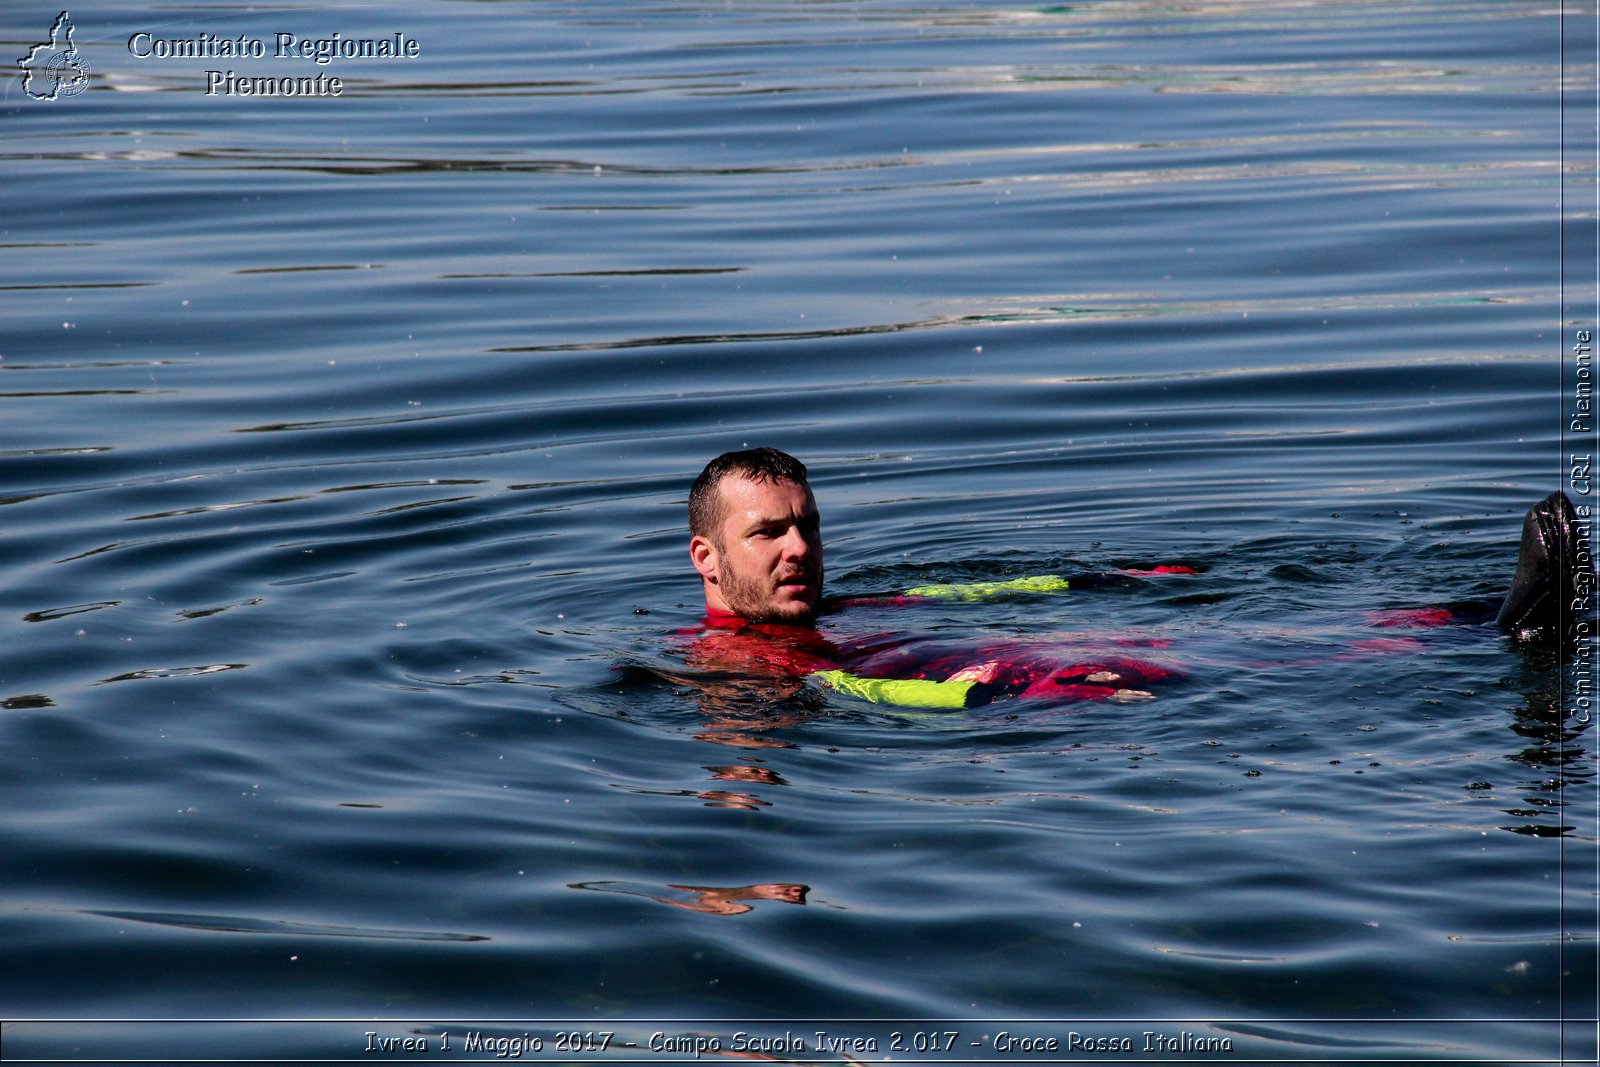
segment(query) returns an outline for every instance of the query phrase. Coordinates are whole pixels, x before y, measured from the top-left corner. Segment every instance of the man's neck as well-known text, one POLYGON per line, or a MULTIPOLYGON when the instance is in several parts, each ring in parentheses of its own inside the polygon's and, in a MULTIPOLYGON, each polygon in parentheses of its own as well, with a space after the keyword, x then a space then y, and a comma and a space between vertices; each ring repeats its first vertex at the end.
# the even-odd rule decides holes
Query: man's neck
POLYGON ((734 612, 708 604, 705 609, 704 626, 715 629, 739 629, 752 626, 780 628, 786 631, 815 631, 815 620, 809 618, 803 621, 791 622, 777 621, 763 622, 754 620, 734 612))
POLYGON ((705 610, 705 622, 708 627, 730 629, 736 629, 750 624, 749 620, 739 614, 712 606, 708 604, 705 610))

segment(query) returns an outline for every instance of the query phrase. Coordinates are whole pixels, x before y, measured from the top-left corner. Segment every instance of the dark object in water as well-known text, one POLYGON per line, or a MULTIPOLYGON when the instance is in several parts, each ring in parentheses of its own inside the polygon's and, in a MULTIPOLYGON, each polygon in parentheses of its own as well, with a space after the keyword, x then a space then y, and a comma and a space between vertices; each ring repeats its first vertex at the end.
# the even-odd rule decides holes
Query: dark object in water
POLYGON ((1591 548, 1571 503, 1564 493, 1558 490, 1534 505, 1525 517, 1516 573, 1497 617, 1498 625, 1517 640, 1546 642, 1565 637, 1586 612, 1587 598, 1594 586, 1591 548))

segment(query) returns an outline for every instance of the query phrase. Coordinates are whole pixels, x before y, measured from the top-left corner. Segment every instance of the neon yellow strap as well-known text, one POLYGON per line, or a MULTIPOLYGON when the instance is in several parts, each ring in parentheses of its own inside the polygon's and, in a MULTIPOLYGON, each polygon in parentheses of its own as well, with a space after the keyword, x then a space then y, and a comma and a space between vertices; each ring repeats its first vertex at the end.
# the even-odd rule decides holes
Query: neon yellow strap
POLYGON ((1059 593, 1069 589, 1069 582, 1064 578, 1053 575, 1037 575, 1007 581, 929 585, 906 590, 907 595, 954 600, 979 600, 1019 593, 1059 593))
POLYGON ((881 679, 856 676, 842 670, 826 670, 813 675, 839 692, 871 702, 898 706, 944 710, 959 710, 966 707, 968 693, 975 683, 967 681, 956 682, 913 679, 881 679))

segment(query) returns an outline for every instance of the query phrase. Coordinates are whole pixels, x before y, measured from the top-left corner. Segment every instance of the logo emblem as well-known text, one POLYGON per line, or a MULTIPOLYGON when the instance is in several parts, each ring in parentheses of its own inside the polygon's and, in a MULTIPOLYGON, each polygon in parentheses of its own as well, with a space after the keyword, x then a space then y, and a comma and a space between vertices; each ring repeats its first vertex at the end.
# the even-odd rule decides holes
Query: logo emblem
POLYGON ((37 100, 54 100, 79 94, 87 88, 90 73, 88 65, 72 42, 74 28, 67 11, 62 11, 51 28, 49 41, 35 46, 19 62, 22 72, 22 88, 26 95, 37 100))

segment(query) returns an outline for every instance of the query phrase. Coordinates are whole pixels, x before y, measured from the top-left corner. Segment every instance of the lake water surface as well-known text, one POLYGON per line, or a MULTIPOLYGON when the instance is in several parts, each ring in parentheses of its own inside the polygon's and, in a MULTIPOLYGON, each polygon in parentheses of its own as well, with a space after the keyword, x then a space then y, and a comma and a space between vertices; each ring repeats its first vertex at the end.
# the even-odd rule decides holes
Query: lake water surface
MULTIPOLYGON (((5 1058, 374 1060, 367 1035, 425 1038, 428 1062, 502 1057, 525 1035, 524 1060, 671 1062, 747 1050, 802 1063, 1182 1060, 1593 1062, 1596 996, 1596 749, 1585 703, 1593 665, 1516 649, 1490 625, 1374 630, 1368 612, 1499 597, 1510 578, 1522 512, 1596 447, 1568 426, 1572 339, 1594 320, 1594 5, 1488 0, 1007 3, 416 0, 389 5, 108 2, 70 12, 87 91, 37 101, 13 78, 1 103, 0 330, 0 1017, 5 1058), (924 715, 697 667, 683 652, 702 605, 686 551, 686 490, 709 457, 758 443, 789 449, 811 466, 836 594, 1182 562, 1200 571, 1075 592, 830 615, 826 630, 1097 646, 1130 639, 1184 676, 1147 702, 924 715), (414 39, 409 58, 275 59, 276 36, 414 39), (207 96, 207 73, 342 80, 340 96, 207 96), (262 39, 264 58, 138 56, 134 35, 262 39), (605 1053, 556 1043, 570 1029, 618 1032, 605 1053), (1000 1036, 1104 1040, 1051 1054, 1000 1036)), ((60 9, 10 4, 8 58, 46 40, 60 9)))

